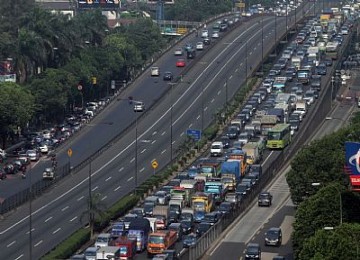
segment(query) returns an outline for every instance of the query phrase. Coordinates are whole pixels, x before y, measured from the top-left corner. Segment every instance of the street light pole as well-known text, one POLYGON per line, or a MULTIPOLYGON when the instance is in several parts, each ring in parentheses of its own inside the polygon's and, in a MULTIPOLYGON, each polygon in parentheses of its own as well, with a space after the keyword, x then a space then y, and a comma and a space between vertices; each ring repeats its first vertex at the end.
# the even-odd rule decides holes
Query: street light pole
POLYGON ((276 45, 277 41, 277 15, 274 11, 275 23, 275 30, 274 34, 275 46, 274 44, 275 48, 275 55, 277 55, 277 43, 276 45))
POLYGON ((246 56, 245 61, 246 73, 245 77, 246 75, 245 79, 246 77, 246 90, 248 87, 248 40, 246 40, 245 47, 246 56))
POLYGON ((93 234, 93 218, 92 209, 93 209, 92 205, 93 201, 92 200, 92 167, 92 160, 90 159, 89 163, 88 180, 88 187, 89 205, 88 203, 89 217, 90 232, 90 237, 92 240, 93 234))
POLYGON ((170 99, 171 104, 170 111, 170 162, 172 162, 173 158, 173 86, 177 83, 171 83, 173 82, 167 84, 171 86, 170 99))
POLYGON ((32 186, 31 171, 31 167, 30 165, 29 178, 30 185, 29 188, 30 197, 29 204, 29 259, 32 260, 32 226, 32 195, 33 197, 32 190, 32 186))
POLYGON ((135 172, 134 176, 135 186, 135 194, 137 194, 138 177, 137 175, 138 173, 138 160, 137 155, 138 157, 138 150, 137 152, 138 147, 137 143, 138 135, 138 117, 135 111, 136 118, 135 123, 135 172))
POLYGON ((263 76, 263 72, 264 56, 264 39, 263 28, 264 30, 263 18, 264 14, 262 12, 261 25, 262 29, 261 27, 262 46, 261 53, 262 53, 261 70, 263 76))

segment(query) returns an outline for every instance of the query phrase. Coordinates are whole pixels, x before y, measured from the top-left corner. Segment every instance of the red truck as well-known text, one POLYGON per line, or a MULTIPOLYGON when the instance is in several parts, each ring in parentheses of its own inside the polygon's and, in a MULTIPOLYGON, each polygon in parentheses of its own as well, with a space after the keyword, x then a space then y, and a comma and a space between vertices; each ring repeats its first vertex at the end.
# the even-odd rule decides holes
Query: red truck
POLYGON ((163 230, 165 231, 160 231, 152 233, 149 235, 147 251, 149 257, 156 254, 161 254, 166 250, 170 248, 176 243, 178 237, 176 231, 163 230))
POLYGON ((130 239, 125 236, 121 236, 123 237, 118 237, 117 239, 112 241, 110 244, 113 246, 119 247, 120 251, 120 259, 133 259, 135 256, 137 248, 136 241, 135 239, 130 239))

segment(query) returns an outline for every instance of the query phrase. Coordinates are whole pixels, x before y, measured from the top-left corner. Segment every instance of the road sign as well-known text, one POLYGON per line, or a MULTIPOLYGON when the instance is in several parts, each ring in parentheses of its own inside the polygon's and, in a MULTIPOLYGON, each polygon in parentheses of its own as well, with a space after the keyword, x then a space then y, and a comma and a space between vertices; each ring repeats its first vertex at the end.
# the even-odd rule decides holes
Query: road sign
POLYGON ((158 163, 156 159, 155 159, 151 161, 151 164, 154 170, 158 167, 158 163))
POLYGON ((359 176, 360 174, 360 143, 354 142, 345 142, 345 146, 346 166, 351 170, 351 174, 359 176))
POLYGON ((245 7, 245 3, 239 2, 241 3, 236 3, 235 5, 240 8, 244 8, 245 7))
POLYGON ((69 148, 67 152, 69 158, 70 157, 71 157, 73 152, 71 148, 69 148))
POLYGON ((201 130, 191 129, 187 129, 186 134, 188 135, 186 136, 192 137, 195 141, 199 141, 201 138, 201 130))
POLYGON ((82 87, 81 83, 80 85, 79 83, 77 87, 79 91, 81 91, 83 87, 82 87))

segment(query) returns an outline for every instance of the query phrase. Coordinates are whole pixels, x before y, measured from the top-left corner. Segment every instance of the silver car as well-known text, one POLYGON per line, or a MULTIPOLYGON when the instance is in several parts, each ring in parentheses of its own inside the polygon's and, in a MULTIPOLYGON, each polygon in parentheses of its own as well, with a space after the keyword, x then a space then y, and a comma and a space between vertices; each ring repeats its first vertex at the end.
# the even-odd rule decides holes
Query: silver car
POLYGON ((153 195, 156 196, 158 199, 158 204, 163 205, 167 205, 170 199, 169 193, 168 195, 165 191, 158 191, 153 195))
POLYGON ((27 150, 26 154, 27 156, 30 160, 31 161, 38 161, 39 159, 39 154, 35 151, 37 150, 27 150))

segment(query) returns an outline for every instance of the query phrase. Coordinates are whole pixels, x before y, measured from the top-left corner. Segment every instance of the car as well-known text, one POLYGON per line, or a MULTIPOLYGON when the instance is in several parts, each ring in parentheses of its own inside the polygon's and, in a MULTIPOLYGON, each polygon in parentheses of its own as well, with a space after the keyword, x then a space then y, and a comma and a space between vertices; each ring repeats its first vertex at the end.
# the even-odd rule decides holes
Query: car
POLYGON ((206 213, 203 220, 203 222, 211 223, 209 224, 212 225, 213 225, 217 223, 220 219, 220 217, 219 212, 212 211, 214 212, 206 213))
POLYGON ((198 237, 200 237, 210 229, 212 225, 208 222, 200 222, 197 227, 196 230, 196 235, 197 233, 198 237))
POLYGON ((197 241, 197 237, 196 234, 188 234, 183 237, 183 248, 187 248, 195 246, 197 241))
POLYGON ((0 179, 2 180, 7 178, 7 176, 6 172, 2 169, 0 167, 0 179))
POLYGON ((304 95, 303 101, 304 99, 308 105, 312 105, 315 101, 315 95, 314 91, 310 90, 307 90, 304 95))
POLYGON ((261 192, 258 196, 258 206, 266 206, 270 207, 272 204, 272 196, 270 192, 262 191, 264 192, 261 192))
POLYGON ((219 37, 219 32, 217 31, 213 31, 212 35, 210 36, 214 39, 220 38, 219 37))
POLYGON ((330 58, 325 58, 323 61, 326 66, 329 67, 333 65, 333 60, 330 58))
POLYGON ((130 213, 137 216, 138 218, 141 217, 145 217, 145 215, 144 208, 141 208, 137 207, 132 209, 130 213))
POLYGON ((153 66, 153 68, 152 66, 150 70, 151 72, 151 76, 154 77, 160 76, 160 68, 155 66, 153 66))
POLYGON ((190 43, 186 43, 185 47, 184 48, 185 51, 190 51, 194 49, 193 45, 190 43))
POLYGON ((220 26, 220 32, 224 32, 227 31, 228 25, 225 23, 221 23, 220 26))
POLYGON ((238 128, 235 126, 230 126, 227 131, 226 134, 226 136, 230 139, 236 139, 238 137, 239 131, 238 133, 238 128))
POLYGON ((40 156, 39 157, 39 153, 35 150, 28 150, 26 151, 26 155, 30 160, 31 161, 38 161, 40 156))
POLYGON ((158 197, 158 204, 163 205, 167 205, 170 200, 171 197, 170 194, 169 194, 164 191, 158 191, 153 195, 157 197, 158 197))
POLYGON ((250 139, 249 134, 247 132, 244 132, 240 133, 238 137, 238 141, 242 143, 244 145, 248 143, 250 139))
POLYGON ((210 38, 207 37, 203 39, 204 46, 205 45, 210 45, 211 43, 211 42, 210 38))
POLYGON ((216 157, 222 156, 224 151, 223 152, 224 146, 223 148, 223 143, 221 142, 216 141, 211 144, 210 153, 211 156, 216 157))
POLYGON ((143 102, 139 101, 138 101, 134 103, 134 112, 143 112, 145 110, 145 106, 143 102))
POLYGON ((164 81, 172 81, 173 80, 173 76, 172 72, 168 71, 164 73, 163 78, 164 81))
POLYGON ((6 151, 2 149, 0 149, 0 162, 2 162, 5 158, 6 160, 6 151))
POLYGON ((239 205, 241 201, 241 197, 235 193, 227 193, 225 197, 225 202, 228 202, 232 203, 235 207, 239 205))
POLYGON ((176 67, 185 67, 186 64, 184 59, 178 59, 176 62, 176 67))
POLYGON ((39 147, 40 152, 44 154, 47 154, 49 151, 48 145, 44 143, 42 143, 39 147))
MULTIPOLYGON (((185 219, 186 220, 181 220, 180 223, 182 224, 182 228, 183 230, 182 229, 183 234, 188 234, 192 232, 194 227, 194 221, 189 220, 185 219)), ((181 219, 181 216, 180 217, 181 219)))
POLYGON ((250 187, 248 184, 241 184, 241 183, 237 185, 235 192, 236 194, 243 197, 246 196, 249 191, 250 187))
POLYGON ((168 230, 171 230, 176 232, 177 233, 178 241, 181 241, 183 237, 183 228, 181 223, 172 223, 168 226, 168 230))
POLYGON ((255 243, 249 243, 246 248, 245 253, 245 260, 251 260, 255 259, 257 260, 261 260, 261 248, 259 244, 255 243))
POLYGON ((204 38, 209 37, 209 31, 207 29, 203 29, 201 33, 201 37, 204 38))
POLYGON ((320 75, 326 75, 327 73, 327 71, 326 64, 324 63, 320 64, 315 68, 315 74, 320 75))
POLYGON ((230 138, 227 136, 225 135, 220 137, 220 141, 223 143, 223 147, 224 149, 228 149, 230 146, 230 138))
POLYGON ((174 55, 177 56, 182 56, 183 54, 183 50, 180 48, 176 48, 174 52, 174 55))
POLYGON ((196 45, 196 50, 203 50, 204 48, 204 43, 202 42, 197 42, 196 45))
POLYGON ((17 165, 14 164, 14 162, 7 162, 3 167, 3 171, 7 174, 16 174, 18 172, 18 168, 17 165))
POLYGON ((222 202, 219 206, 219 210, 223 215, 230 214, 234 209, 234 205, 233 203, 224 201, 225 202, 222 202))
POLYGON ((48 167, 44 169, 43 174, 43 180, 54 180, 55 178, 55 173, 53 168, 48 167))
POLYGON ((265 246, 281 246, 282 242, 282 233, 281 228, 275 227, 271 227, 265 234, 265 246))

